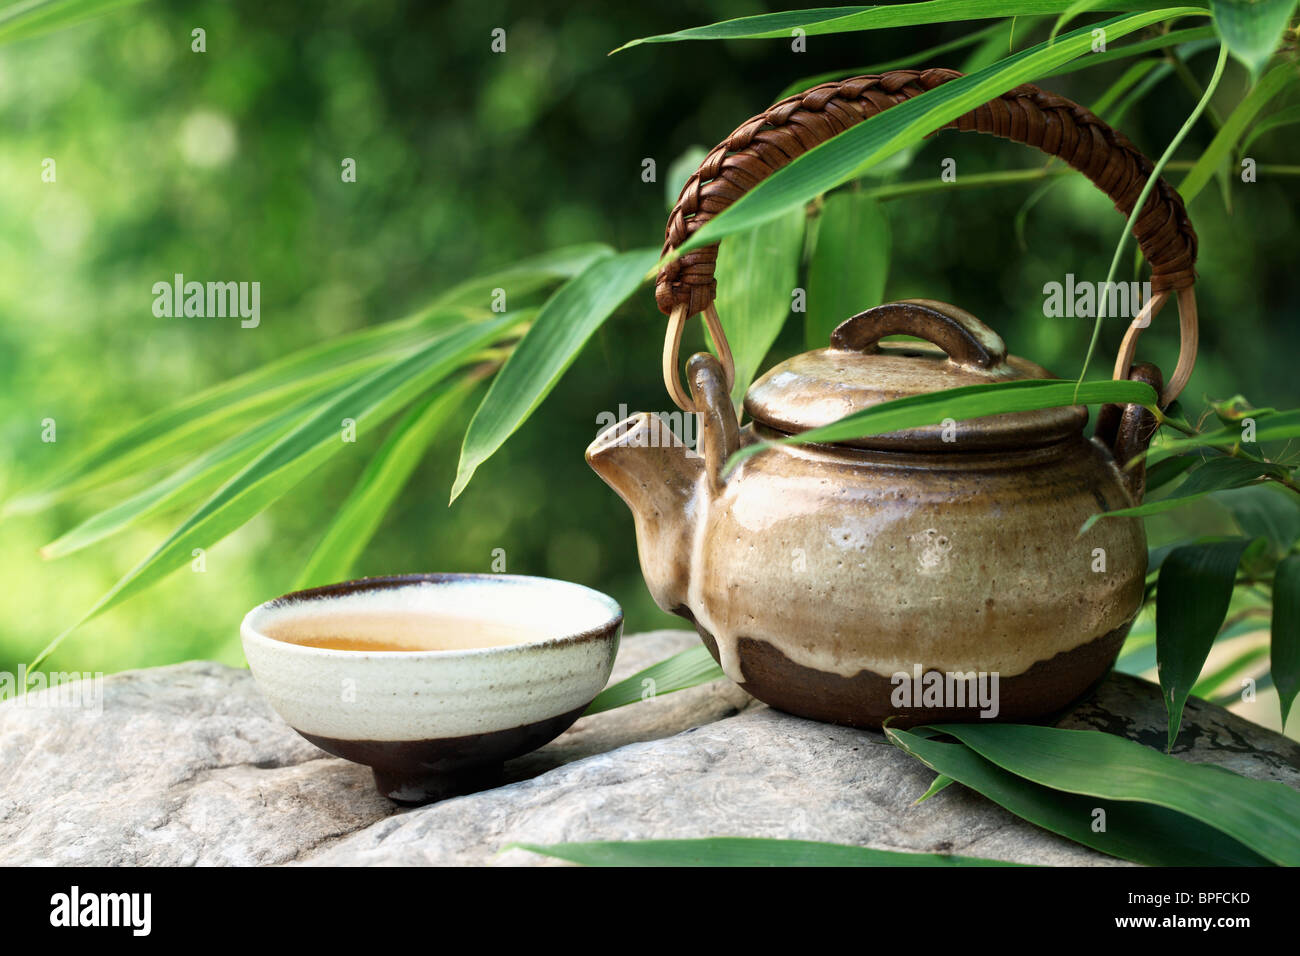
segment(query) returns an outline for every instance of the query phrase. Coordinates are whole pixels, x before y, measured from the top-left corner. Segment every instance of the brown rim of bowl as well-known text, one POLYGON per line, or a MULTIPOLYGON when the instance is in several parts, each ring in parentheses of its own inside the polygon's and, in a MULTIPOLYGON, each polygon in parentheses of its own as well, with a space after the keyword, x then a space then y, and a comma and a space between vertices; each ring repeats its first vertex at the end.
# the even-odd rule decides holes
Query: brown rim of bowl
POLYGON ((247 622, 257 612, 355 593, 395 589, 415 584, 430 583, 434 584, 470 581, 511 582, 543 582, 586 591, 608 605, 612 616, 601 625, 581 631, 536 641, 488 647, 432 650, 383 651, 383 655, 452 655, 502 653, 533 647, 566 645, 603 638, 620 628, 624 618, 622 608, 612 597, 595 589, 574 582, 534 575, 441 572, 366 577, 293 591, 261 603, 249 611, 241 622, 241 634, 246 627, 250 633, 258 638, 316 653, 352 655, 373 655, 374 651, 329 649, 295 644, 269 637, 247 622))

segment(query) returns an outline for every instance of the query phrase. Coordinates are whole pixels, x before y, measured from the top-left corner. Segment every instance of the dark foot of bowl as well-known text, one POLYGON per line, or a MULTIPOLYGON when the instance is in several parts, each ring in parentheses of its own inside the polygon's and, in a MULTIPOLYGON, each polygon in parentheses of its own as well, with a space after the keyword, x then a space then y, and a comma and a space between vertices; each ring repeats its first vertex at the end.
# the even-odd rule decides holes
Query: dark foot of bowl
POLYGON ((503 764, 497 763, 479 767, 467 768, 448 773, 432 774, 413 774, 388 772, 377 769, 373 771, 376 786, 380 794, 397 803, 409 806, 417 806, 452 797, 480 791, 499 785, 503 777, 503 764))
POLYGON ((553 739, 574 723, 586 708, 585 704, 569 712, 517 727, 458 737, 395 741, 353 740, 319 736, 299 731, 304 738, 331 754, 373 768, 378 792, 399 803, 417 805, 498 786, 504 781, 503 766, 505 761, 532 751, 553 739))

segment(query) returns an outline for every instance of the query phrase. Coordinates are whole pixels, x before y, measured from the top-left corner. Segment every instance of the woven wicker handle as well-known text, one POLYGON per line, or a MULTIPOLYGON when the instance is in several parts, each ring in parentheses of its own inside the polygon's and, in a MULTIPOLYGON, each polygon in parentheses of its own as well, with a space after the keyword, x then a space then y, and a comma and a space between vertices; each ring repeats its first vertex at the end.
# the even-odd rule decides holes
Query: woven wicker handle
MULTIPOLYGON (((783 100, 740 126, 705 158, 697 172, 688 179, 668 220, 663 250, 666 255, 760 181, 801 154, 865 119, 962 75, 952 70, 934 69, 923 71, 904 70, 824 84, 783 100)), ((942 127, 986 133, 1029 145, 1066 161, 1101 188, 1125 216, 1130 213, 1154 166, 1122 135, 1082 107, 1064 98, 1025 84, 942 127)), ((1178 290, 1193 285, 1197 238, 1177 192, 1161 178, 1134 227, 1142 253, 1151 266, 1154 291, 1178 290)), ((655 284, 659 310, 669 315, 675 306, 686 305, 689 316, 702 311, 716 296, 715 270, 717 244, 689 252, 665 266, 655 284)))
MULTIPOLYGON (((666 256, 764 178, 810 149, 866 119, 962 75, 954 70, 899 70, 824 84, 785 99, 741 125, 710 153, 686 183, 668 219, 663 250, 666 256)), ((1153 164, 1122 135, 1077 103, 1030 85, 1022 85, 947 124, 941 128, 981 132, 1033 146, 1070 164, 1106 193, 1125 216, 1129 215, 1153 170, 1153 164)), ((1179 194, 1162 178, 1150 192, 1133 232, 1152 271, 1153 298, 1126 338, 1116 370, 1126 377, 1137 336, 1173 292, 1178 294, 1184 335, 1179 365, 1161 402, 1167 405, 1186 382, 1195 354, 1195 306, 1190 291, 1196 279, 1197 238, 1179 194)), ((718 245, 695 249, 666 264, 657 278, 655 294, 660 311, 677 317, 675 324, 702 311, 717 324, 711 307, 716 294, 715 270, 718 245)))

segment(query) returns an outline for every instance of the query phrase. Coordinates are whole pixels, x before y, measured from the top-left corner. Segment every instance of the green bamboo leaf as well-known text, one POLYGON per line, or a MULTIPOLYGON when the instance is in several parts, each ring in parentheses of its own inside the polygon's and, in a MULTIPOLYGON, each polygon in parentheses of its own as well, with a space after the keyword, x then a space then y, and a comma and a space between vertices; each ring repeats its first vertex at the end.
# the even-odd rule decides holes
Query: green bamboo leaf
POLYGON ((610 248, 600 243, 566 247, 522 260, 493 274, 470 279, 441 296, 435 303, 408 316, 340 336, 302 350, 213 387, 154 414, 91 449, 45 481, 6 502, 0 516, 37 511, 164 460, 166 456, 198 446, 209 447, 214 434, 237 425, 268 408, 278 409, 308 393, 321 393, 428 341, 428 337, 470 317, 488 317, 493 288, 507 289, 509 312, 523 314, 514 307, 525 295, 576 275, 598 260, 613 254, 610 248))
POLYGON ((951 785, 956 782, 953 778, 941 773, 934 778, 934 779, 924 793, 914 801, 913 805, 918 805, 926 801, 946 789, 951 785))
POLYGON ((161 480, 105 510, 94 515, 41 549, 41 556, 48 559, 61 557, 94 544, 156 513, 183 496, 209 493, 242 468, 275 439, 285 433, 313 407, 325 401, 324 397, 312 396, 222 442, 161 480))
MULTIPOLYGON (((1214 765, 1189 763, 1128 739, 1101 732, 1024 725, 981 723, 933 725, 932 729, 952 736, 990 762, 1023 779, 1054 790, 1109 800, 1153 805, 1182 815, 1220 832, 1266 860, 1291 866, 1300 860, 1300 794, 1284 784, 1250 779, 1214 765)), ((1229 849, 1222 841, 1214 851, 1229 849)))
POLYGON ((1180 477, 1195 465, 1199 463, 1201 459, 1191 455, 1180 455, 1161 460, 1147 469, 1145 488, 1147 495, 1180 477))
MULTIPOLYGON (((835 34, 927 24, 1033 15, 1053 15, 1063 13, 1071 4, 1070 0, 924 0, 924 2, 821 8, 771 13, 734 19, 660 35, 634 39, 612 52, 619 52, 642 44, 699 40, 718 40, 788 38, 796 28, 810 36, 835 34)), ((1112 0, 1096 8, 1109 12, 1149 11, 1159 9, 1159 3, 1148 0, 1112 0)))
POLYGON ((49 479, 6 503, 3 515, 37 511, 75 495, 160 462, 169 455, 198 445, 209 446, 214 435, 269 408, 278 409, 306 395, 324 393, 340 383, 354 380, 359 374, 367 373, 428 338, 428 334, 465 319, 460 310, 426 310, 415 315, 352 333, 302 350, 213 387, 151 415, 86 452, 49 479))
POLYGON ((1273 585, 1273 612, 1271 632, 1271 657, 1270 672, 1280 698, 1282 725, 1286 725, 1290 711, 1300 690, 1300 555, 1292 555, 1280 562, 1276 570, 1273 585))
POLYGON ((1240 425, 1246 418, 1257 418, 1271 416, 1278 414, 1278 409, 1271 407, 1255 407, 1243 396, 1238 394, 1228 399, 1217 401, 1211 400, 1209 404, 1216 417, 1225 425, 1240 425))
POLYGON ((1200 45, 1217 39, 1217 33, 1212 26, 1174 30, 1125 45, 1109 46, 1105 52, 1093 53, 1040 75, 1040 80, 1102 66, 1143 53, 1166 49, 1172 46, 1178 47, 1181 55, 1200 49, 1200 45))
POLYGON ((1049 35, 1050 39, 1055 39, 1063 28, 1071 21, 1089 12, 1093 12, 1104 8, 1109 9, 1105 4, 1104 0, 1074 0, 1059 16, 1052 28, 1049 35))
MULTIPOLYGON (((962 60, 958 68, 962 73, 971 73, 992 65, 1004 56, 1014 51, 1014 42, 1017 32, 1023 38, 1029 36, 1034 28, 1043 18, 1039 17, 1012 17, 994 25, 999 28, 995 34, 986 38, 962 60)), ((923 68, 931 64, 920 64, 923 68)))
POLYGON ((658 258, 656 250, 638 250, 596 260, 586 270, 556 291, 541 309, 533 325, 511 353, 476 412, 465 435, 457 474, 450 497, 453 502, 465 488, 479 466, 493 455, 542 402, 594 332, 639 286, 658 258))
POLYGON ((1091 111, 1098 116, 1103 116, 1127 93, 1161 64, 1159 60, 1152 58, 1137 61, 1129 66, 1126 70, 1091 106, 1091 111))
MULTIPOLYGON (((1176 549, 1186 545, 1196 545, 1233 540, 1237 540, 1237 536, 1215 535, 1204 535, 1188 539, 1184 539, 1149 549, 1148 554, 1148 568, 1147 575, 1152 578, 1162 565, 1166 557, 1176 549)), ((1151 633, 1154 637, 1154 628, 1151 633)))
POLYGON ((350 494, 333 518, 294 586, 295 590, 350 578, 356 561, 369 543, 378 527, 441 429, 477 383, 479 377, 467 376, 454 384, 435 390, 415 404, 390 432, 383 444, 370 459, 350 494))
POLYGON ((29 38, 77 24, 135 4, 141 0, 18 0, 0 10, 0 44, 29 38))
MULTIPOLYGON (((1242 701, 1242 688, 1236 687, 1210 701, 1217 706, 1226 708, 1242 701)), ((1269 674, 1266 673, 1253 681, 1253 690, 1257 693, 1273 688, 1273 683, 1269 674)))
POLYGON ((790 314, 804 238, 806 219, 803 209, 797 209, 734 238, 720 250, 717 265, 717 308, 732 350, 735 366, 735 379, 731 398, 739 405, 763 360, 775 341, 790 314))
MULTIPOLYGON (((890 741, 934 770, 954 779, 1025 820, 1078 843, 1119 858, 1148 865, 1183 866, 1262 865, 1270 861, 1213 828, 1180 812, 1145 802, 1134 802, 1128 797, 1112 797, 1105 800, 1036 782, 1002 767, 962 743, 950 743, 886 727, 885 732, 890 741), (1105 812, 1105 827, 1094 830, 1098 809, 1105 812)), ((1096 766, 1093 772, 1109 772, 1109 764, 1096 766)), ((1061 739, 1063 744, 1073 743, 1069 738, 1061 739)))
POLYGON ((891 236, 889 220, 880 201, 861 192, 841 192, 828 196, 817 221, 815 246, 808 268, 807 313, 805 317, 805 343, 809 349, 826 347, 833 329, 846 319, 883 302, 891 255, 891 236))
POLYGON ((1300 105, 1296 105, 1280 110, 1266 118, 1254 126, 1243 142, 1239 150, 1239 155, 1244 157, 1257 139, 1269 132, 1280 127, 1300 123, 1300 105))
POLYGON ((1238 142, 1257 115, 1272 99, 1294 79, 1296 71, 1291 63, 1282 63, 1266 74, 1237 106, 1183 180, 1178 184, 1177 190, 1188 205, 1214 175, 1221 165, 1229 160, 1238 142))
POLYGON ((526 258, 493 273, 468 279, 441 295, 434 301, 433 308, 439 309, 458 308, 476 308, 485 310, 493 308, 493 290, 502 289, 506 294, 506 305, 510 311, 515 311, 519 300, 532 293, 578 276, 590 268, 593 264, 614 254, 612 247, 599 243, 590 243, 564 247, 526 258))
POLYGON ((651 698, 724 679, 725 675, 704 646, 700 645, 674 655, 604 689, 590 704, 584 715, 599 713, 651 698))
MULTIPOLYGON (((1139 676, 1156 668, 1158 663, 1155 629, 1152 621, 1139 636, 1131 632, 1115 670, 1139 676)), ((1244 666, 1249 662, 1244 654, 1241 659, 1236 659, 1213 673, 1199 678, 1191 693, 1195 696, 1218 703, 1218 699, 1212 696, 1212 691, 1232 674, 1237 667, 1244 666)), ((1216 637, 1216 643, 1233 639, 1263 629, 1261 619, 1250 617, 1224 626, 1216 637)), ((1250 650, 1247 654, 1265 650, 1261 647, 1250 650)))
MULTIPOLYGON (((208 494, 250 461, 275 438, 283 434, 310 408, 319 406, 343 389, 354 384, 381 358, 366 363, 346 365, 347 377, 327 390, 314 392, 306 398, 223 441, 213 448, 186 462, 182 467, 115 505, 94 515, 41 549, 41 555, 48 559, 58 558, 94 544, 143 520, 175 502, 208 494)), ((521 310, 514 314, 521 322, 533 316, 534 310, 521 310)))
MULTIPOLYGON (((1141 62, 1156 63, 1155 68, 1132 90, 1117 104, 1106 110, 1105 120, 1113 126, 1119 126, 1132 108, 1137 104, 1145 100, 1152 90, 1174 72, 1171 62, 1165 61, 1157 61, 1153 59, 1141 62)), ((1134 254, 1139 260, 1141 256, 1140 249, 1135 249, 1134 254)), ((1141 261, 1136 264, 1140 274, 1141 261)), ((1180 52, 1186 47, 1179 47, 1180 52)))
POLYGON ((1157 400, 1154 390, 1142 383, 1130 381, 1091 381, 1080 384, 1055 380, 1019 380, 985 385, 967 386, 893 400, 852 414, 828 425, 770 442, 759 442, 739 450, 728 460, 728 468, 776 444, 830 443, 940 423, 948 417, 958 421, 993 415, 1081 404, 1134 403, 1153 408, 1157 400))
POLYGON ((1218 32, 1231 51, 1249 70, 1254 79, 1259 72, 1277 48, 1296 4, 1296 0, 1211 0, 1210 4, 1218 32))
POLYGON ((775 98, 776 102, 821 84, 852 76, 878 74, 901 68, 926 68, 937 62, 937 58, 988 39, 996 34, 1000 47, 1005 45, 1005 39, 1008 29, 1008 22, 1000 22, 916 53, 874 63, 864 67, 831 71, 799 79, 790 84, 775 98))
POLYGON ((1263 538, 1270 544, 1273 557, 1280 558, 1290 552, 1300 538, 1300 502, 1295 493, 1274 483, 1265 484, 1215 493, 1215 500, 1228 509, 1241 532, 1248 538, 1263 538))
POLYGON ((1173 749, 1186 699, 1199 676, 1226 614, 1232 595, 1238 565, 1251 539, 1240 538, 1211 543, 1188 545, 1176 548, 1166 557, 1159 571, 1156 614, 1158 667, 1161 687, 1169 716, 1168 748, 1173 749))
POLYGON ((962 856, 879 850, 865 847, 799 840, 727 837, 696 839, 546 844, 512 843, 502 849, 517 848, 587 866, 690 867, 806 867, 955 866, 1017 866, 1007 862, 962 856))
POLYGON ((1300 410, 1277 413, 1267 410, 1256 410, 1254 414, 1245 416, 1241 422, 1208 432, 1182 438, 1165 439, 1147 456, 1148 464, 1154 464, 1171 456, 1200 448, 1214 447, 1230 449, 1239 445, 1257 446, 1263 442, 1295 439, 1300 436, 1300 410))
POLYGON ((1206 700, 1214 700, 1215 692, 1227 681, 1246 674, 1268 654, 1268 647, 1261 645, 1244 650, 1211 672, 1199 678, 1190 695, 1206 700))
MULTIPOLYGON (((1023 83, 1091 51, 1094 29, 1104 29, 1109 42, 1164 20, 1205 13, 1197 8, 1182 6, 1114 18, 1076 30, 1050 43, 1044 43, 1010 56, 985 69, 952 80, 858 124, 810 150, 766 178, 698 230, 675 254, 718 242, 722 237, 748 229, 797 207, 858 174, 910 144, 919 142, 939 127, 1023 83)), ((884 13, 912 5, 877 8, 884 13)))
POLYGON ((340 428, 343 419, 352 419, 359 431, 374 427, 421 395, 468 358, 511 330, 521 319, 508 313, 494 320, 457 327, 437 337, 412 354, 361 379, 312 413, 307 420, 270 446, 217 491, 144 560, 124 576, 74 625, 50 643, 30 665, 35 668, 76 628, 146 588, 191 560, 193 548, 207 549, 274 502, 318 466, 341 449, 340 428))
POLYGON ((1125 643, 1122 651, 1114 666, 1116 672, 1140 676, 1156 667, 1156 650, 1153 630, 1150 637, 1135 640, 1132 634, 1125 643))
POLYGON ((1268 476, 1275 478, 1285 478, 1290 474, 1285 467, 1272 463, 1232 457, 1220 457, 1211 459, 1189 473, 1187 478, 1171 493, 1163 498, 1145 501, 1137 506, 1092 515, 1082 526, 1080 534, 1086 532, 1100 519, 1122 517, 1143 517, 1164 512, 1194 502, 1214 492, 1256 484, 1268 476))

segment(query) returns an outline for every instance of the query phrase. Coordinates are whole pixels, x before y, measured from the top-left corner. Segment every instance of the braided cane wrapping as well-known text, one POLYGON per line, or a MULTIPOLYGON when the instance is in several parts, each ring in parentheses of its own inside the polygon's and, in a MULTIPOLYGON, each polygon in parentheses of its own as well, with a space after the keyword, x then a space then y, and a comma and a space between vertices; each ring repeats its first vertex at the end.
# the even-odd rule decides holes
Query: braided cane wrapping
MULTIPOLYGON (((869 117, 962 75, 954 70, 896 70, 824 84, 785 99, 747 121, 710 152, 697 171, 688 179, 668 219, 663 253, 672 251, 761 180, 810 149, 869 117)), ((1104 191, 1126 217, 1131 211, 1154 165, 1122 135, 1079 104, 1031 85, 1022 85, 941 127, 986 133, 1035 147, 1068 163, 1104 191)), ((1152 268, 1152 292, 1188 290, 1194 283, 1197 238, 1178 193, 1162 178, 1151 192, 1133 231, 1143 254, 1152 268)), ((704 310, 716 297, 715 269, 718 245, 693 250, 667 264, 659 274, 655 290, 657 305, 666 314, 683 304, 689 316, 704 310)))

